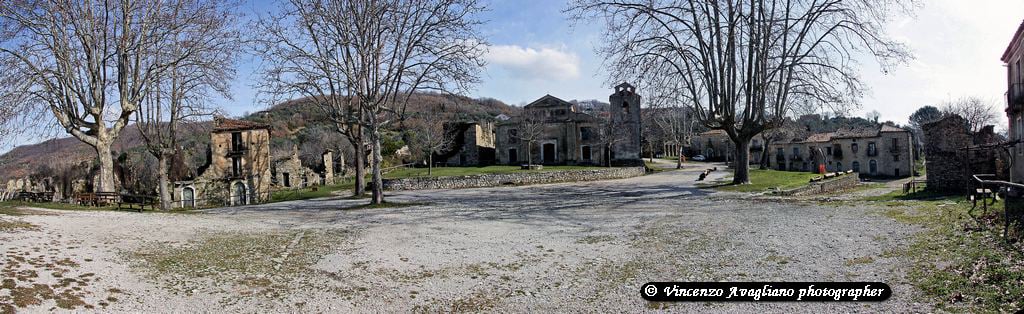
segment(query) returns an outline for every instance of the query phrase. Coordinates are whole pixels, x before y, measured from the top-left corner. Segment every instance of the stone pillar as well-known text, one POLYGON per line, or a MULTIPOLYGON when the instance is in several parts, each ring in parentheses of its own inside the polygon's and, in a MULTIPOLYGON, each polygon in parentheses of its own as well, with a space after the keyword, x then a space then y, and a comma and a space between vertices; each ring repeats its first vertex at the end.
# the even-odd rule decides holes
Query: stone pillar
POLYGON ((334 182, 334 170, 333 155, 333 151, 329 150, 323 153, 322 158, 323 164, 325 169, 323 177, 325 185, 332 185, 334 182))

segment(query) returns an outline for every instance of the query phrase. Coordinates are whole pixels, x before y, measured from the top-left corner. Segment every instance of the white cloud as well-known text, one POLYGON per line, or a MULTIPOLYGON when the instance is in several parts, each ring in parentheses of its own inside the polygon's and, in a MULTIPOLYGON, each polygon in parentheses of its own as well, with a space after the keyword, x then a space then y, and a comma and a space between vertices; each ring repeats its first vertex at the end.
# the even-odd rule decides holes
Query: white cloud
POLYGON ((506 71, 511 76, 518 79, 539 80, 551 79, 560 80, 569 80, 579 78, 580 74, 580 59, 577 54, 559 49, 543 47, 538 49, 513 45, 498 45, 490 47, 486 58, 491 66, 497 66, 506 71))

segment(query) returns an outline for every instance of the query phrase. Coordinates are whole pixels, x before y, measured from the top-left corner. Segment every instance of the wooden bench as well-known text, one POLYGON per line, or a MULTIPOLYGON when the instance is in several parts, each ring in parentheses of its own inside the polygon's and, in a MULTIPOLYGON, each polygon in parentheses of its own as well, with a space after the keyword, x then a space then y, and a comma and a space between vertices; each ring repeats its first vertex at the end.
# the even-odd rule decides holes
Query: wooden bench
POLYGON ((101 207, 116 203, 120 201, 120 194, 113 192, 97 192, 95 193, 80 193, 75 196, 76 203, 83 206, 88 206, 101 207))
POLYGON ((158 205, 155 197, 142 195, 121 195, 119 199, 116 203, 119 210, 122 209, 136 210, 137 212, 141 212, 148 206, 152 210, 156 209, 158 205))

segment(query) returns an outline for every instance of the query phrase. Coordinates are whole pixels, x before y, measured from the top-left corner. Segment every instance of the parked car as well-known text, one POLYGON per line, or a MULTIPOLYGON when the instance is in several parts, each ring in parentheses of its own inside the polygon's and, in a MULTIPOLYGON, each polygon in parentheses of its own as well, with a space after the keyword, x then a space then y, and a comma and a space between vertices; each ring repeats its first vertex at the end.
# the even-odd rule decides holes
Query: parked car
POLYGON ((701 155, 697 155, 693 157, 692 156, 691 160, 696 161, 704 161, 706 160, 705 156, 701 155))

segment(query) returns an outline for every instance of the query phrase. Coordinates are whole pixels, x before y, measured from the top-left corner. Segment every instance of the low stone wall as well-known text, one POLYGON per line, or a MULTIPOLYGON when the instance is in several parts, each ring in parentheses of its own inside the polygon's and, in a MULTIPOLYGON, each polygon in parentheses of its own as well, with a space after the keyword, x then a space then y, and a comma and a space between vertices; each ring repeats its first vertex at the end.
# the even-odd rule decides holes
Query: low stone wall
POLYGON ((509 185, 522 185, 601 180, 627 178, 645 175, 645 167, 622 167, 620 168, 608 168, 577 170, 551 171, 525 171, 513 173, 441 177, 433 177, 390 179, 383 180, 384 189, 390 191, 440 189, 452 189, 490 187, 509 185))
POLYGON ((859 173, 854 172, 852 173, 846 174, 833 178, 810 183, 806 186, 790 190, 782 191, 777 194, 792 196, 806 195, 823 194, 830 193, 855 187, 860 183, 859 173))

